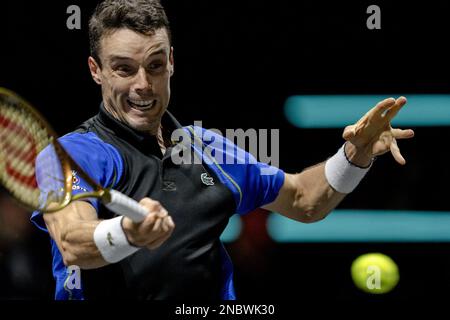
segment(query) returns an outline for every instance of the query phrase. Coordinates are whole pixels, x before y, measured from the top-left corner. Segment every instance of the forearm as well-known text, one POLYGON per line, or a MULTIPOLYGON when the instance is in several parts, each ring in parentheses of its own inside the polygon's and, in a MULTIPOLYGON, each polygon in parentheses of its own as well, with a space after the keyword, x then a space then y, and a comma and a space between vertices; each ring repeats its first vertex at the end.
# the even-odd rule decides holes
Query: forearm
POLYGON ((61 254, 65 265, 76 265, 83 269, 90 269, 102 267, 107 264, 95 244, 93 235, 96 228, 100 222, 97 218, 95 210, 90 204, 82 201, 77 201, 57 213, 47 214, 43 214, 49 233, 56 243, 61 254))
POLYGON ((55 241, 63 257, 65 265, 76 265, 83 269, 90 269, 102 267, 110 263, 116 263, 136 252, 142 247, 153 249, 158 247, 169 238, 175 226, 167 211, 158 202, 147 198, 140 200, 140 204, 150 212, 142 222, 136 223, 125 216, 119 216, 105 220, 98 220, 95 208, 87 202, 81 201, 76 201, 57 213, 44 214, 44 219, 50 234, 55 241))
POLYGON ((309 168, 298 174, 294 175, 293 180, 295 184, 295 189, 297 190, 292 210, 299 220, 305 222, 313 222, 321 220, 327 216, 344 198, 346 194, 337 192, 329 184, 325 176, 325 163, 322 163, 313 167, 309 168))
POLYGON ((93 269, 102 267, 108 264, 103 258, 94 241, 94 232, 100 221, 74 221, 70 223, 62 230, 60 240, 62 253, 65 265, 76 265, 83 269, 93 269))
POLYGON ((309 168, 298 174, 285 174, 285 181, 276 200, 263 208, 282 214, 295 220, 307 223, 318 221, 324 218, 342 201, 346 194, 350 193, 364 176, 368 169, 364 169, 363 166, 370 165, 371 159, 367 158, 366 154, 357 149, 352 145, 346 145, 346 154, 341 148, 335 155, 325 162, 309 168))
POLYGON ((329 212, 338 205, 341 200, 345 197, 345 194, 335 191, 329 184, 325 176, 325 163, 322 163, 306 169, 300 173, 296 174, 285 174, 285 180, 276 201, 264 206, 265 209, 281 214, 291 219, 306 223, 310 223, 318 221, 326 217, 329 212))
POLYGON ((306 169, 300 174, 296 175, 296 179, 303 190, 303 196, 299 196, 296 198, 295 207, 298 213, 303 214, 312 222, 321 220, 327 216, 344 198, 346 194, 338 192, 331 187, 325 176, 325 163, 322 163, 314 167, 306 169))
POLYGON ((326 162, 306 170, 295 177, 297 182, 296 190, 303 188, 302 196, 298 198, 298 202, 295 207, 300 210, 305 210, 305 214, 313 221, 317 221, 323 219, 327 215, 342 201, 346 194, 353 190, 365 174, 372 161, 372 158, 367 151, 356 148, 352 143, 347 142, 344 147, 345 151, 341 150, 326 162))

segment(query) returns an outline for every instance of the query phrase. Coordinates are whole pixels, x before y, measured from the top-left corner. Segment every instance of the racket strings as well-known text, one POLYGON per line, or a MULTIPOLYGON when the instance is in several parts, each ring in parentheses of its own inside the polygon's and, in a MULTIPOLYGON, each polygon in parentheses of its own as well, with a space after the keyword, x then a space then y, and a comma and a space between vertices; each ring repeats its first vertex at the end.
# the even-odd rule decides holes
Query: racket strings
POLYGON ((18 174, 22 174, 24 181, 30 183, 34 180, 34 167, 30 164, 36 158, 36 151, 33 145, 33 142, 25 136, 23 130, 13 123, 18 120, 15 116, 12 121, 8 121, 7 117, 3 117, 3 122, 2 124, 5 130, 1 140, 3 149, 5 150, 8 161, 13 170, 14 177, 18 179, 18 174))
POLYGON ((37 180, 41 190, 41 203, 45 203, 45 205, 52 203, 61 203, 65 194, 65 179, 57 151, 53 144, 49 144, 39 156, 37 160, 37 180))
POLYGON ((39 120, 14 102, 5 99, 1 95, 0 106, 0 178, 7 189, 21 201, 33 208, 46 208, 51 203, 60 203, 64 196, 64 175, 57 152, 52 143, 53 139, 39 120), (52 173, 39 176, 39 171, 52 173))
POLYGON ((22 130, 20 130, 20 113, 19 109, 13 109, 14 106, 2 101, 0 117, 0 123, 1 129, 0 138, 1 162, 3 166, 2 171, 2 179, 7 189, 20 199, 25 201, 25 198, 35 203, 36 194, 36 184, 34 176, 34 169, 32 163, 34 157, 32 153, 32 145, 24 137, 22 130))

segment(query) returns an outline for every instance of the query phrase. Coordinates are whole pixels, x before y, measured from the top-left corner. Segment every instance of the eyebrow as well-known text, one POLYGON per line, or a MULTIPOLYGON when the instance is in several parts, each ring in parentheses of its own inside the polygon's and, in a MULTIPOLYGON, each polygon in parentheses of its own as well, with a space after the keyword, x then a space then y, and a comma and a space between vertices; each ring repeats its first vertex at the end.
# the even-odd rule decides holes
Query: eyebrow
MULTIPOLYGON (((124 56, 116 55, 112 55, 111 57, 110 55, 110 60, 133 60, 132 58, 124 56)), ((150 57, 153 56, 160 54, 166 54, 167 52, 167 50, 163 48, 153 52, 150 56, 150 57)))
POLYGON ((158 50, 151 54, 150 56, 152 56, 160 54, 166 54, 167 52, 168 51, 164 48, 162 48, 158 50))
POLYGON ((132 58, 123 56, 113 55, 111 57, 110 55, 110 60, 132 60, 132 58))

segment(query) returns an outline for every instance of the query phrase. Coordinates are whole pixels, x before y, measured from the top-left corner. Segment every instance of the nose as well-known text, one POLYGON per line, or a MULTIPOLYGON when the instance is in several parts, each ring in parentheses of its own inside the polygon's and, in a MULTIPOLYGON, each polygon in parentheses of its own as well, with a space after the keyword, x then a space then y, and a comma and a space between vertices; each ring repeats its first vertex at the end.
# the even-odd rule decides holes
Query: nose
POLYGON ((148 76, 145 69, 141 67, 138 71, 135 78, 135 82, 134 89, 137 91, 143 91, 148 90, 151 88, 151 84, 149 80, 148 76))

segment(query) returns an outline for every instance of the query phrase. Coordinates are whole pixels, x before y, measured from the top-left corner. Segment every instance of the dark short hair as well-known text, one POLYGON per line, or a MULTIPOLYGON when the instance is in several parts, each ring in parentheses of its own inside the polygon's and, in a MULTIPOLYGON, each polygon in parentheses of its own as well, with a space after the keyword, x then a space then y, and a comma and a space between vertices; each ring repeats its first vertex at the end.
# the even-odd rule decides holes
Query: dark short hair
POLYGON ((159 0, 106 0, 98 4, 89 22, 89 30, 90 52, 101 68, 101 62, 99 57, 100 43, 102 36, 120 28, 127 28, 142 34, 153 34, 157 29, 165 28, 171 42, 171 35, 169 22, 163 7, 159 0))

